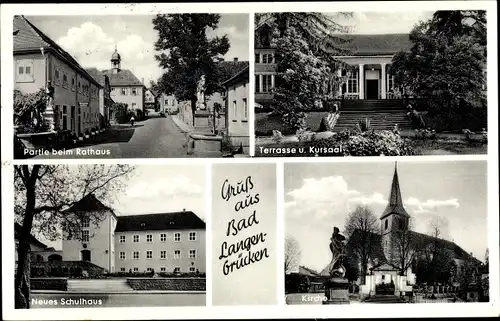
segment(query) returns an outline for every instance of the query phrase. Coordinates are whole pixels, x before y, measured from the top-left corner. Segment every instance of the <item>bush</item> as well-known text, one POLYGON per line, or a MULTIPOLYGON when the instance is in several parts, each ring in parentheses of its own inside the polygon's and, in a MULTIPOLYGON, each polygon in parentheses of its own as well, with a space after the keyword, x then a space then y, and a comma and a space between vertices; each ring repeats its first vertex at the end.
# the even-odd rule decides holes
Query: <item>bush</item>
POLYGON ((65 278, 32 278, 30 281, 30 286, 32 290, 52 290, 67 291, 67 279, 65 278))
POLYGON ((430 129, 415 129, 414 132, 415 133, 414 137, 415 139, 428 140, 428 139, 433 140, 437 138, 436 133, 436 131, 429 128, 430 129))
POLYGON ((179 279, 173 278, 164 279, 154 278, 148 278, 144 279, 127 279, 127 282, 133 290, 153 290, 176 291, 206 291, 206 278, 177 278, 179 279))
POLYGON ((305 117, 306 119, 306 114, 303 112, 296 112, 292 111, 285 114, 283 115, 281 120, 286 131, 294 132, 295 131, 305 129, 307 128, 305 117))
POLYGON ((297 273, 291 273, 293 274, 289 274, 285 275, 285 293, 309 293, 310 283, 306 276, 301 275, 297 273))

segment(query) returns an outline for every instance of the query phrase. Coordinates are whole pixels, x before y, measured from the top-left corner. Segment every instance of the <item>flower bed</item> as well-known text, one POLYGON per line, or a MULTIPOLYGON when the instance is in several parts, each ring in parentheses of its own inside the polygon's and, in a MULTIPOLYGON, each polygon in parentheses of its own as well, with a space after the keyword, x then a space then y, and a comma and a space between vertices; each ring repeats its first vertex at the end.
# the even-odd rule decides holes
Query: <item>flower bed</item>
POLYGON ((52 290, 67 291, 68 282, 68 278, 31 278, 30 283, 31 290, 52 290))
POLYGON ((128 278, 127 282, 133 290, 152 290, 175 291, 206 291, 206 278, 189 278, 176 277, 172 278, 128 278))

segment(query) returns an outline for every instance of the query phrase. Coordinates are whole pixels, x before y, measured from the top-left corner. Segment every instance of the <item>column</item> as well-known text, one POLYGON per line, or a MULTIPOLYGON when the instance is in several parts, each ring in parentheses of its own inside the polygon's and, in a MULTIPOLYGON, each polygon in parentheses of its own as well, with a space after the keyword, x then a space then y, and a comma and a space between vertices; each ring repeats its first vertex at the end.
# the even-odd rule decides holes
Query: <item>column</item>
POLYGON ((386 63, 382 63, 381 66, 381 87, 382 85, 381 92, 381 99, 386 99, 386 91, 387 91, 386 87, 387 87, 386 83, 387 79, 386 68, 386 63))
POLYGON ((342 78, 342 71, 340 67, 337 71, 337 75, 339 79, 339 80, 338 84, 339 82, 338 95, 340 97, 342 97, 342 85, 343 85, 340 81, 341 76, 342 78))
POLYGON ((359 64, 359 99, 364 99, 364 64, 359 64))

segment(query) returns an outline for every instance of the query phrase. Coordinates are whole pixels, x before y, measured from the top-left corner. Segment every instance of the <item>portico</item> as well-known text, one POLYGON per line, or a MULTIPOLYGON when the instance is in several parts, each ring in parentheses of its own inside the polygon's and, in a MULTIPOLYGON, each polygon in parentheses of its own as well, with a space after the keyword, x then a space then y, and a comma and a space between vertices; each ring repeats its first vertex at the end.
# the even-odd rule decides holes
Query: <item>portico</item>
POLYGON ((339 94, 340 98, 349 99, 362 99, 366 100, 389 99, 395 99, 400 98, 400 94, 395 90, 393 75, 391 75, 390 70, 392 55, 390 56, 375 56, 371 57, 363 56, 351 56, 339 57, 340 60, 352 67, 337 71, 338 75, 346 76, 346 81, 339 90, 339 94))

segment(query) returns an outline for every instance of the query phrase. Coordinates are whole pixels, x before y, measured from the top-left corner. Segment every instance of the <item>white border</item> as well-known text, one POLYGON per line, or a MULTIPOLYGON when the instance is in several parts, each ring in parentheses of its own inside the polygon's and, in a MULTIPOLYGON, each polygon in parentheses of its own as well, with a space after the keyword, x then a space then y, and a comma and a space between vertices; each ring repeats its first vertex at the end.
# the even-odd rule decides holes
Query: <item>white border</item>
MULTIPOLYGON (((1 5, 1 46, 2 52, 1 67, 1 85, 2 152, 2 236, 2 267, 3 319, 53 320, 56 312, 58 319, 143 319, 172 318, 184 319, 207 318, 254 318, 273 317, 282 318, 323 317, 356 318, 369 316, 378 317, 453 316, 457 317, 474 316, 497 316, 499 309, 499 274, 499 254, 498 231, 499 221, 498 198, 498 121, 497 24, 496 1, 466 1, 378 2, 344 2, 258 3, 208 3, 162 4, 59 4, 1 5), (13 160, 13 129, 11 125, 12 107, 12 18, 13 14, 38 15, 72 15, 76 12, 80 15, 107 15, 116 14, 125 15, 167 13, 205 12, 218 13, 239 13, 293 11, 316 11, 327 12, 350 11, 380 11, 389 12, 419 10, 444 10, 449 9, 487 9, 488 36, 488 93, 489 155, 386 157, 382 161, 392 162, 396 160, 400 162, 488 160, 488 233, 490 256, 490 303, 378 305, 361 304, 354 306, 284 306, 283 286, 283 275, 277 275, 277 279, 269 282, 278 282, 278 304, 274 306, 247 306, 211 307, 211 218, 211 163, 239 163, 256 162, 277 164, 277 190, 279 202, 277 208, 277 226, 278 248, 283 242, 283 199, 283 162, 381 162, 381 157, 313 158, 210 159, 118 159, 66 160, 13 160), (206 172, 207 222, 207 287, 207 307, 129 308, 61 309, 13 310, 13 286, 14 264, 9 264, 13 259, 14 248, 12 223, 13 191, 10 187, 13 180, 13 164, 43 163, 50 164, 64 163, 69 164, 95 163, 104 164, 128 163, 141 164, 204 164, 208 167, 206 172)), ((250 141, 254 143, 253 130, 253 108, 250 108, 250 141)), ((253 61, 253 27, 251 28, 249 61, 253 61)), ((253 76, 250 81, 250 101, 253 102, 253 76)), ((253 15, 248 22, 253 25, 253 15)), ((283 250, 278 255, 282 261, 283 250)), ((253 63, 249 71, 253 75, 253 63)))

